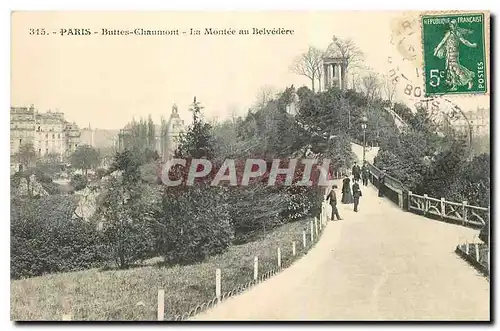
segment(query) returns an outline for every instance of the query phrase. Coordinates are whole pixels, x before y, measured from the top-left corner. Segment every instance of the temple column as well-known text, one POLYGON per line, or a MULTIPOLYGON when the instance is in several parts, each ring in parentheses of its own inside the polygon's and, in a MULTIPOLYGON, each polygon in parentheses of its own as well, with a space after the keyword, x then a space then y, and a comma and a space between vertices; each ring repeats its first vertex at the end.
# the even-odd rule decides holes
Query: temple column
POLYGON ((323 80, 324 88, 325 92, 328 88, 328 64, 323 64, 323 75, 324 79, 323 80))
POLYGON ((333 64, 330 64, 329 67, 329 82, 330 82, 329 86, 330 88, 333 84, 334 80, 334 68, 333 64))
POLYGON ((323 65, 324 69, 324 90, 327 90, 329 85, 329 65, 327 64, 325 64, 323 65))
POLYGON ((338 65, 338 71, 339 75, 338 76, 339 87, 342 91, 343 89, 343 85, 342 78, 343 80, 342 66, 340 65, 338 65))

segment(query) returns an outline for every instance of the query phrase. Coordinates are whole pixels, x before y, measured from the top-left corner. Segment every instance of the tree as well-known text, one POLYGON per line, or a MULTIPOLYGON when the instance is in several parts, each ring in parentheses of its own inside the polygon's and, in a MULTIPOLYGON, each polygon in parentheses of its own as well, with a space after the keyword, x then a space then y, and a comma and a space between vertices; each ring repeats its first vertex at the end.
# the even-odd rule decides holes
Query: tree
POLYGON ((215 151, 216 158, 219 160, 222 160, 228 157, 233 157, 239 149, 238 147, 240 144, 238 136, 238 122, 231 119, 221 122, 215 124, 212 128, 213 144, 215 151))
POLYGON ((169 132, 168 123, 162 115, 161 120, 160 128, 161 134, 161 151, 163 156, 165 157, 169 157, 168 152, 168 145, 167 141, 169 132))
POLYGON ((167 263, 173 263, 186 264, 201 261, 210 256, 222 253, 230 246, 234 233, 231 223, 231 216, 229 206, 229 196, 226 187, 202 185, 182 188, 175 190, 165 189, 162 201, 162 207, 158 219, 156 230, 157 237, 156 244, 160 253, 167 263))
POLYGON ((393 104, 393 108, 394 112, 400 116, 402 120, 408 123, 413 117, 413 114, 410 108, 404 104, 402 103, 397 102, 393 104))
POLYGON ((361 87, 363 92, 369 101, 372 101, 380 97, 381 85, 380 79, 378 74, 370 70, 362 77, 361 82, 361 87))
POLYGON ((71 156, 71 164, 74 168, 81 169, 86 176, 88 170, 98 166, 100 160, 100 156, 97 150, 92 147, 88 145, 80 145, 71 156))
POLYGON ((88 183, 88 181, 87 177, 84 176, 79 174, 75 174, 71 179, 71 186, 75 189, 73 190, 78 191, 86 188, 88 183))
POLYGON ((123 181, 127 183, 133 183, 138 182, 141 178, 140 166, 145 163, 144 158, 141 152, 136 149, 130 150, 128 149, 124 151, 117 153, 110 167, 109 172, 110 173, 117 171, 122 171, 123 181))
POLYGON ((18 152, 14 156, 15 160, 24 166, 28 168, 32 167, 36 161, 36 153, 33 144, 30 142, 21 145, 18 152))
POLYGON ((363 53, 355 43, 352 39, 343 39, 338 37, 334 35, 331 42, 326 51, 329 56, 341 58, 346 65, 346 78, 349 71, 358 65, 363 58, 363 53))
POLYGON ((77 204, 73 196, 67 195, 65 196, 46 196, 35 199, 11 198, 11 277, 14 278, 38 276, 47 273, 66 272, 96 267, 106 261, 106 255, 100 242, 99 234, 94 223, 72 218, 77 204))
POLYGON ((315 81, 320 76, 321 68, 323 57, 323 52, 320 50, 312 46, 309 46, 308 51, 298 56, 293 62, 290 68, 291 71, 299 75, 305 76, 311 80, 311 88, 314 93, 315 89, 315 81))
POLYGON ((36 166, 37 172, 37 176, 38 176, 42 174, 47 177, 49 178, 53 178, 57 173, 61 171, 60 156, 57 154, 53 153, 49 153, 49 154, 42 158, 37 161, 36 166))
POLYGON ((260 88, 257 94, 257 98, 255 107, 257 110, 262 109, 267 105, 267 103, 274 99, 274 97, 277 93, 275 88, 274 88, 270 86, 266 85, 260 88))
POLYGON ((101 222, 104 242, 117 266, 121 268, 127 268, 136 262, 141 261, 152 256, 154 251, 155 238, 153 224, 155 217, 155 208, 160 207, 161 197, 156 186, 151 186, 140 181, 130 182, 120 173, 113 173, 107 179, 102 192, 98 199, 98 204, 96 212, 96 221, 101 222))
POLYGON ((389 101, 390 105, 391 106, 392 106, 396 92, 396 86, 392 81, 386 74, 382 78, 382 88, 384 95, 385 99, 389 101))
POLYGON ((176 153, 175 151, 176 157, 184 158, 188 157, 197 158, 205 158, 212 159, 214 156, 214 149, 212 145, 213 141, 211 134, 212 129, 210 124, 205 122, 202 116, 202 110, 203 108, 199 102, 198 103, 195 96, 190 109, 193 115, 193 123, 188 128, 187 132, 181 134, 179 138, 179 143, 176 153))
POLYGON ((148 144, 148 148, 154 150, 156 146, 156 141, 155 126, 153 121, 151 115, 148 115, 147 128, 148 144))

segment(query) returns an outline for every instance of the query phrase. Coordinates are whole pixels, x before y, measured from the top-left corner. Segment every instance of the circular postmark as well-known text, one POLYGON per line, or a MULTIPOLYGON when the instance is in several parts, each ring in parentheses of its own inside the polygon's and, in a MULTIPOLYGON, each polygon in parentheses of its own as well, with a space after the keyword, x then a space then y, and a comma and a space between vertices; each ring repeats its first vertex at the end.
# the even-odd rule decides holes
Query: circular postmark
POLYGON ((421 111, 425 111, 433 124, 436 133, 441 136, 464 137, 469 150, 469 155, 472 147, 472 128, 467 117, 460 107, 449 98, 442 96, 438 96, 426 97, 424 93, 423 80, 419 69, 409 67, 396 62, 394 58, 388 56, 388 62, 390 66, 388 76, 391 83, 395 86, 398 91, 400 96, 404 96, 406 105, 415 113, 421 111))
POLYGON ((419 51, 420 42, 419 39, 419 33, 420 25, 418 20, 419 16, 413 12, 414 13, 406 13, 393 19, 391 22, 391 44, 394 45, 404 61, 415 62, 420 60, 421 58, 419 51))

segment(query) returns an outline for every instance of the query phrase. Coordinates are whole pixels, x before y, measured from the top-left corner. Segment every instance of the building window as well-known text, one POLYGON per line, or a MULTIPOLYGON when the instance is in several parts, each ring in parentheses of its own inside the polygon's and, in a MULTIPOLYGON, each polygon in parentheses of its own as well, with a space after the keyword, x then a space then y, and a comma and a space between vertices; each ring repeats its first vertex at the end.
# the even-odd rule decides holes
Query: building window
POLYGON ((38 155, 41 156, 41 149, 38 150, 38 155))
POLYGON ((60 139, 60 134, 58 134, 58 139, 60 139))
POLYGON ((46 148, 45 153, 46 154, 48 154, 48 148, 46 148))
POLYGON ((37 130, 39 133, 41 129, 40 126, 38 126, 37 130))
POLYGON ((52 134, 52 139, 55 139, 55 134, 52 134))
POLYGON ((19 145, 23 144, 22 143, 22 139, 19 139, 19 145))
POLYGON ((45 138, 48 138, 48 134, 47 135, 46 133, 45 138))

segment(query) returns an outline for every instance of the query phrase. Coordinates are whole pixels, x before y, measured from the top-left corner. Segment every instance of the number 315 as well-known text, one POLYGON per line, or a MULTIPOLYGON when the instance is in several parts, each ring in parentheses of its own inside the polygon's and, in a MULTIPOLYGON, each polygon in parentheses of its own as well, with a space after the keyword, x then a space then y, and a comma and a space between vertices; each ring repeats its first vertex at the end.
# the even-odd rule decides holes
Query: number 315
POLYGON ((431 69, 430 72, 429 84, 433 87, 438 87, 440 84, 440 79, 444 77, 443 76, 444 72, 442 70, 441 72, 437 69, 431 69))

